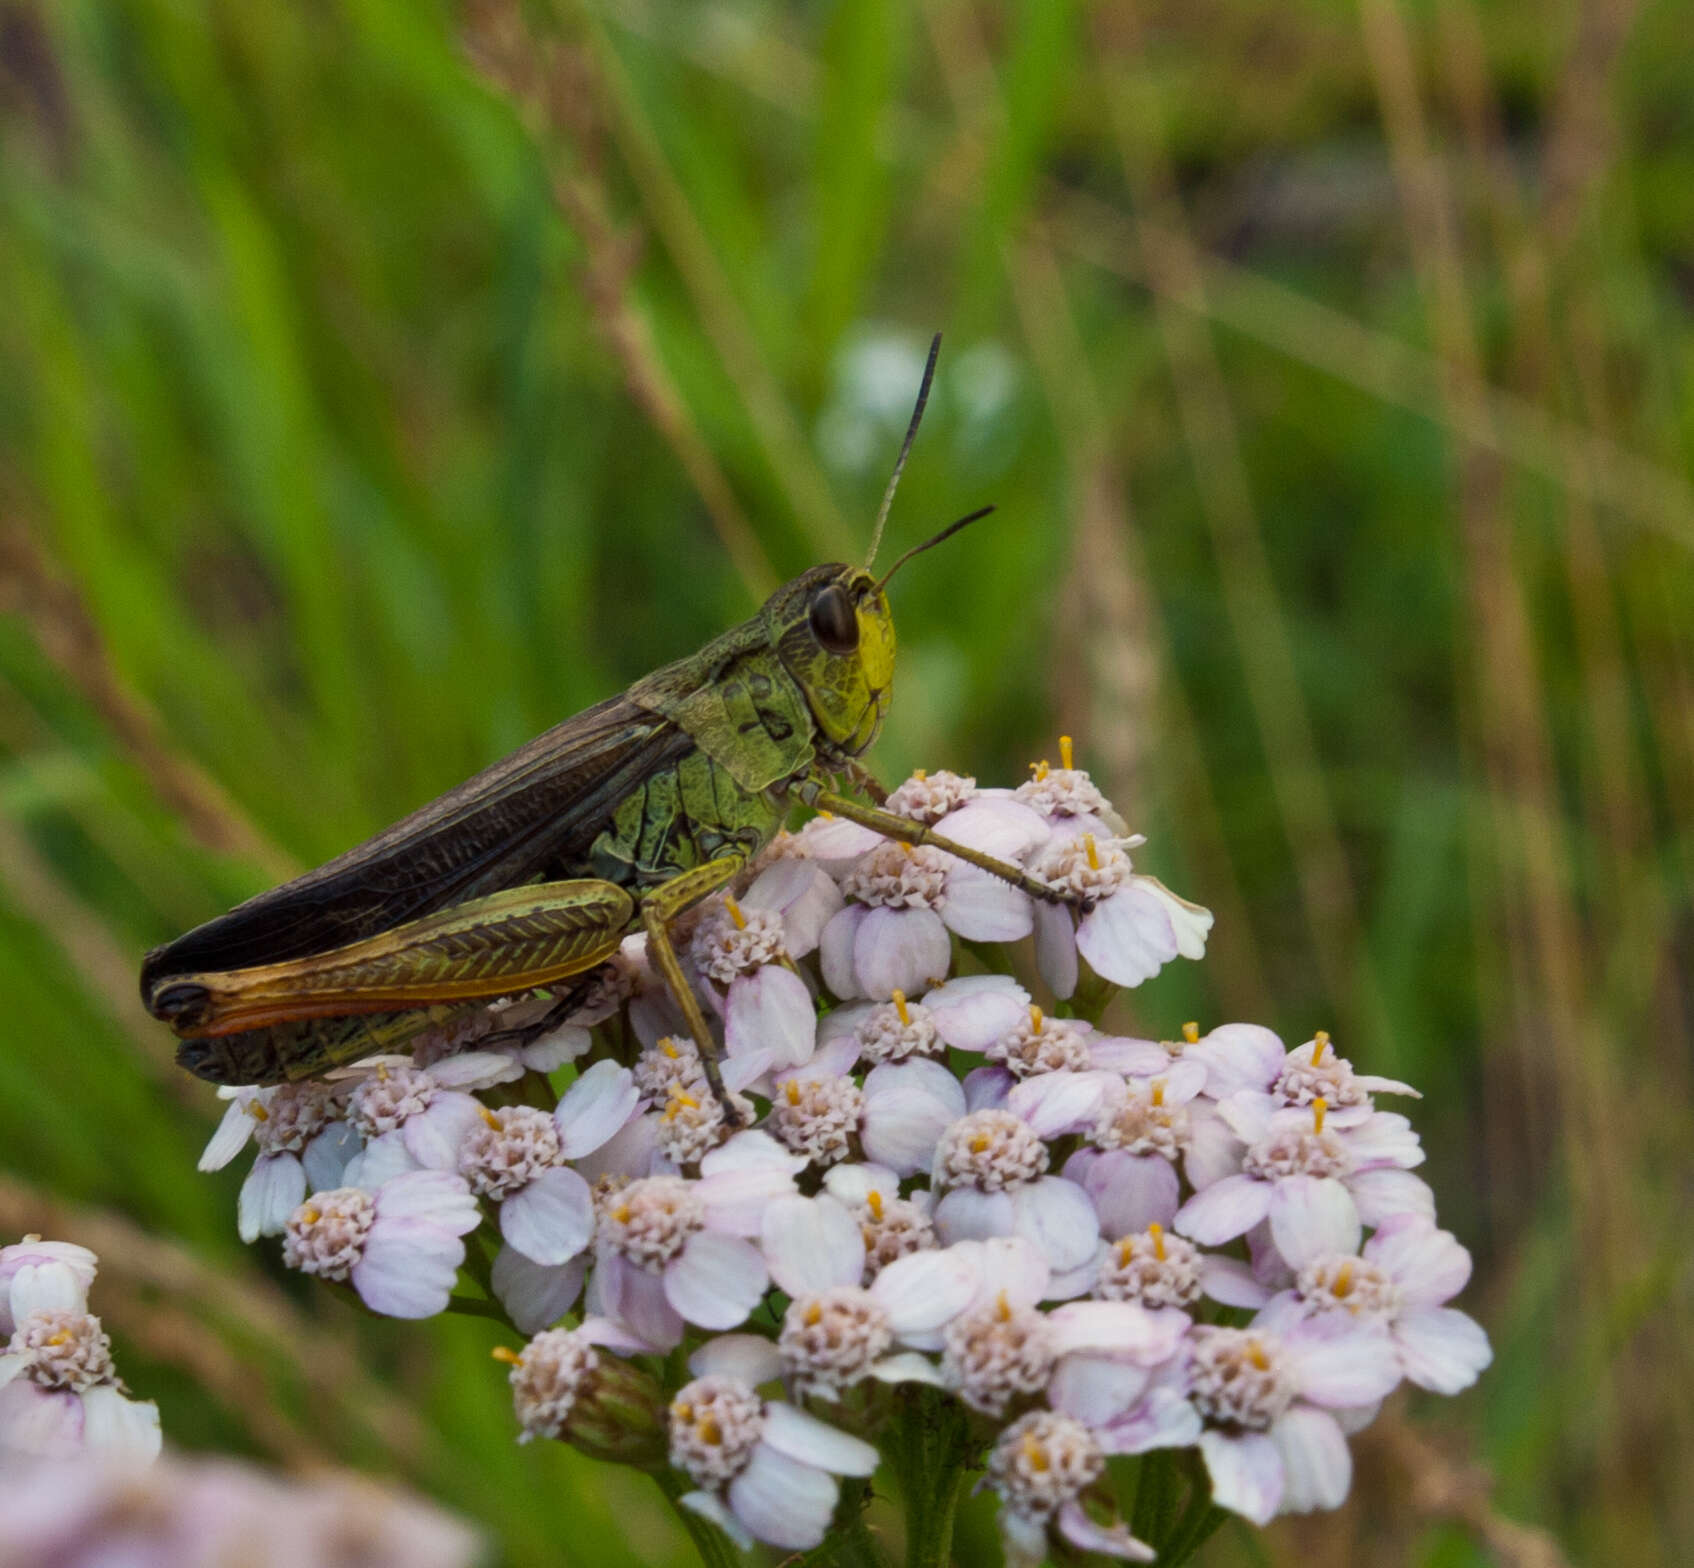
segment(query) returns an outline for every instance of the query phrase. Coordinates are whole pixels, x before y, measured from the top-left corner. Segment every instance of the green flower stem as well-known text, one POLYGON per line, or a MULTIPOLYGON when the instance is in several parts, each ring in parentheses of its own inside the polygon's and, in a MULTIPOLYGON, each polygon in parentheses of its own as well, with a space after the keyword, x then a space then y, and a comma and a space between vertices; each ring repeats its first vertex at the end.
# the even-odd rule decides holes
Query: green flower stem
POLYGON ((889 1559, 881 1543, 871 1531, 865 1517, 870 1497, 870 1481, 861 1479, 848 1479, 842 1483, 842 1501, 836 1516, 843 1522, 826 1540, 803 1559, 804 1568, 889 1568, 889 1559))
POLYGON ((958 1501, 974 1449, 966 1414, 955 1400, 936 1389, 914 1389, 904 1397, 904 1408, 894 1427, 892 1456, 898 1468, 906 1521, 906 1568, 943 1568, 950 1562, 954 1522, 958 1501))

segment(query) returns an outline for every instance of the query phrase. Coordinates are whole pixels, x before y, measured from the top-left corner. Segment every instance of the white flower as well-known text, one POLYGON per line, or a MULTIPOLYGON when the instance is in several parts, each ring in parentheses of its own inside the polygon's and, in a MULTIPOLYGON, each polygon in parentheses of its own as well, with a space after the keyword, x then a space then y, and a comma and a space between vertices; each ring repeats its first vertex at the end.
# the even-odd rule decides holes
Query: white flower
POLYGON ((1190 1109, 1205 1078, 1200 1066, 1178 1059, 1155 1077, 1120 1080, 1105 1097, 1089 1131, 1092 1146, 1079 1150, 1065 1165, 1064 1174, 1087 1190, 1099 1216, 1102 1234, 1110 1238, 1144 1230, 1154 1222, 1168 1228, 1178 1211, 1181 1191, 1176 1164, 1188 1148, 1192 1133, 1190 1109))
POLYGON ((632 1181, 609 1195, 599 1210, 593 1290, 597 1308, 659 1351, 679 1344, 685 1321, 711 1330, 737 1327, 760 1301, 770 1281, 764 1257, 748 1237, 758 1236, 768 1204, 793 1192, 793 1175, 806 1161, 789 1155, 764 1133, 741 1133, 701 1160, 702 1177, 695 1182, 676 1176, 652 1176, 632 1181))
POLYGON ((238 1088, 230 1091, 230 1104, 198 1163, 202 1172, 223 1168, 253 1137, 260 1152, 244 1182, 238 1200, 238 1233, 244 1242, 280 1233, 288 1216, 311 1187, 330 1187, 340 1183, 347 1163, 358 1151, 360 1138, 345 1119, 348 1091, 346 1084, 316 1080, 267 1088, 238 1088))
POLYGON ((1379 1325, 1361 1325, 1344 1314, 1320 1314, 1276 1330, 1273 1318, 1242 1329, 1206 1328, 1195 1331, 1186 1375, 1189 1398, 1207 1425, 1198 1440, 1212 1483, 1214 1503, 1263 1525, 1277 1513, 1338 1507, 1350 1486, 1351 1462, 1343 1429, 1332 1411, 1368 1406, 1384 1397, 1400 1379, 1396 1351, 1379 1325))
POLYGON ((1016 1235, 1036 1243, 1054 1274, 1053 1295, 1061 1297, 1088 1289, 1098 1242, 1098 1220, 1087 1194, 1073 1182, 1046 1174, 1049 1156, 1046 1146, 1027 1124, 1009 1111, 987 1109, 969 1113, 951 1125, 937 1144, 931 1172, 932 1186, 949 1188, 937 1203, 933 1221, 943 1242, 1016 1235))
POLYGON ((152 1460, 161 1448, 157 1405, 129 1400, 123 1393, 112 1364, 109 1339, 99 1320, 81 1306, 52 1305, 66 1299, 67 1284, 78 1298, 82 1292, 69 1264, 59 1261, 21 1271, 11 1281, 10 1308, 15 1323, 4 1354, 0 1354, 0 1461, 25 1457, 68 1459, 93 1451, 121 1453, 135 1459, 152 1460))
POLYGON ((836 1475, 871 1475, 878 1462, 875 1448, 785 1403, 763 1401, 749 1381, 733 1372, 714 1370, 713 1351, 721 1342, 712 1340, 691 1359, 690 1368, 698 1374, 671 1402, 671 1464, 694 1479, 698 1487, 679 1501, 723 1529, 745 1551, 756 1539, 785 1550, 806 1550, 819 1544, 827 1531, 840 1493, 836 1475))
POLYGON ((982 1052, 1025 1018, 1032 999, 1028 991, 1009 977, 1000 975, 979 975, 954 978, 923 995, 922 1004, 934 1029, 945 1044, 961 1050, 982 1052))
POLYGON ((1109 1527, 1096 1524, 1083 1508, 1079 1498, 1105 1474, 1106 1455, 1087 1426, 1067 1415, 1051 1411, 1030 1411, 1006 1428, 995 1444, 988 1461, 988 1482, 1003 1499, 999 1519, 1008 1568, 1037 1568, 1049 1556, 1048 1529, 1053 1526, 1071 1548, 1132 1561, 1151 1562, 1155 1555, 1153 1548, 1131 1536, 1120 1521, 1109 1527))
POLYGON ((1385 1327, 1397 1353, 1402 1372, 1409 1381, 1437 1393, 1452 1395, 1471 1385, 1492 1358, 1486 1334, 1472 1318, 1443 1304, 1462 1289, 1470 1276, 1471 1257, 1455 1238, 1422 1216, 1409 1214, 1387 1219, 1358 1256, 1342 1251, 1316 1251, 1299 1263, 1295 1290, 1272 1303, 1283 1314, 1293 1300, 1305 1313, 1336 1312, 1385 1327))
MULTIPOLYGON (((1014 941, 1032 930, 1029 897, 995 875, 935 848, 884 842, 858 862, 843 880, 843 890, 852 901, 824 927, 819 947, 825 983, 838 998, 889 999, 895 990, 913 996, 944 981, 951 963, 951 932, 975 941, 1014 941)), ((971 848, 1015 862, 1047 833, 1036 815, 1010 801, 971 801, 941 820, 935 831, 971 848)))
POLYGON ((286 1225, 283 1257, 286 1265, 329 1280, 349 1282, 371 1310, 400 1318, 428 1317, 445 1310, 466 1249, 462 1237, 477 1227, 480 1216, 475 1198, 461 1177, 438 1171, 416 1171, 399 1174, 372 1193, 354 1186, 317 1193, 291 1213, 286 1225))
POLYGON ((593 1153, 613 1138, 635 1112, 638 1097, 632 1073, 610 1060, 594 1064, 571 1085, 552 1113, 521 1105, 492 1110, 475 1102, 477 1115, 457 1150, 457 1168, 473 1192, 497 1202, 502 1239, 537 1264, 565 1265, 587 1246, 594 1229, 593 1203, 587 1181, 564 1161, 593 1153))
POLYGON ((478 1119, 481 1109, 473 1091, 516 1080, 525 1069, 514 1057, 491 1051, 472 1051, 445 1057, 427 1067, 416 1066, 404 1056, 381 1056, 360 1064, 357 1077, 344 1087, 347 1121, 366 1142, 395 1135, 419 1168, 454 1170, 459 1147, 478 1119))
POLYGON ((1325 1102, 1318 1098, 1306 1109, 1267 1112, 1253 1095, 1237 1094, 1218 1108, 1244 1145, 1238 1174, 1222 1177, 1187 1201, 1175 1217, 1175 1228, 1204 1245, 1220 1245, 1268 1220, 1272 1241, 1292 1268, 1311 1253, 1314 1237, 1352 1236, 1327 1250, 1355 1250, 1360 1224, 1376 1225, 1395 1214, 1414 1213, 1433 1218, 1433 1193, 1406 1169, 1425 1158, 1404 1117, 1374 1112, 1352 1126, 1328 1126, 1325 1102))
POLYGON ((1071 837, 1056 837, 1031 864, 1031 873, 1049 885, 1079 894, 1093 903, 1079 918, 1069 906, 1041 903, 1035 909, 1038 966, 1043 977, 1061 999, 1072 995, 1077 985, 1079 952, 1098 976, 1120 986, 1138 986, 1178 956, 1201 959, 1213 920, 1212 912, 1178 897, 1154 877, 1133 872, 1127 849, 1141 840, 1102 838, 1090 831, 1071 837))

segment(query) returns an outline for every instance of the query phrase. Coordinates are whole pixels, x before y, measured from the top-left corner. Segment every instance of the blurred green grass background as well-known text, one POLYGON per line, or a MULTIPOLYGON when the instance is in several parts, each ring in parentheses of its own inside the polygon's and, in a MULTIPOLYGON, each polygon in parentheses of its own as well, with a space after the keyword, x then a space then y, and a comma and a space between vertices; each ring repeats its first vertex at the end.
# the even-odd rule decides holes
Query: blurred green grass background
MULTIPOLYGON (((1122 1022, 1166 1036, 1184 1019, 1262 1018, 1294 1042, 1325 1026, 1363 1068, 1413 1079, 1443 1217, 1479 1259, 1466 1305, 1492 1332, 1498 1365, 1461 1400, 1396 1407, 1360 1446, 1360 1482, 1342 1514, 1219 1536, 1208 1564, 1682 1564, 1694 1559, 1690 831, 1694 826, 1694 413, 1684 387, 1694 361, 1694 10, 1670 0, 1574 0, 1524 7, 1451 0, 775 4, 768 0, 244 4, 205 0, 0 0, 0 1227, 85 1239, 106 1257, 98 1295, 132 1386, 159 1398, 172 1440, 397 1476, 482 1520, 511 1564, 686 1563, 688 1550, 642 1483, 550 1447, 517 1448, 487 1325, 367 1323, 234 1240, 236 1174, 193 1171, 217 1109, 134 999, 142 950, 371 832, 536 732, 743 617, 781 576, 862 550, 931 329, 947 332, 939 390, 899 496, 891 546, 990 500, 1000 514, 900 577, 901 681, 878 770, 952 766, 1011 782, 1065 730, 1150 842, 1145 863, 1220 915, 1209 959, 1137 992, 1122 1022)), ((982 1507, 966 1521, 960 1561, 992 1558, 982 1507)))

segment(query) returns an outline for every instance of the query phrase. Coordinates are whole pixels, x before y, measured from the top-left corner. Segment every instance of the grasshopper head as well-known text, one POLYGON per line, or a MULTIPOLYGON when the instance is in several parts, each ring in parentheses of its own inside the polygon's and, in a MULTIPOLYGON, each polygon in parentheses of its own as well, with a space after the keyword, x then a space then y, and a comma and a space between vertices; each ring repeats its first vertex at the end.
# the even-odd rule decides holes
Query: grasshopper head
POLYGON ((895 639, 890 607, 882 585, 863 567, 835 564, 816 567, 781 587, 763 610, 770 643, 805 694, 812 713, 829 745, 846 755, 858 756, 873 743, 888 709, 894 662, 895 639))

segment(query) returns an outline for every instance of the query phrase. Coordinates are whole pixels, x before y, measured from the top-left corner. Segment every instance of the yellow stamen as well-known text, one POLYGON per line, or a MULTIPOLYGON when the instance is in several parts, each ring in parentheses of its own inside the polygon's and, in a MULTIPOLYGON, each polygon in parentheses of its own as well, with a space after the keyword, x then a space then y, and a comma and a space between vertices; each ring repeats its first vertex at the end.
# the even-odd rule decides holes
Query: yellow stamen
POLYGON ((990 1140, 986 1135, 978 1134, 970 1140, 969 1149, 972 1154, 982 1154, 987 1152, 990 1146, 990 1140))
POLYGON ((715 1418, 709 1415, 700 1419, 695 1425, 695 1434, 701 1441, 714 1446, 722 1445, 723 1437, 722 1428, 715 1418))
POLYGON ((1030 765, 1033 777, 1033 781, 1038 783, 1044 781, 1050 772, 1050 764, 1045 758, 1038 762, 1030 765))
POLYGON ((834 820, 834 814, 827 810, 819 809, 818 816, 826 820, 834 820))
POLYGON ((685 1423, 693 1423, 694 1406, 689 1402, 680 1400, 673 1403, 671 1410, 678 1420, 685 1423))
POLYGON ((46 1343, 52 1346, 60 1347, 71 1342, 72 1335, 67 1330, 60 1330, 50 1337, 46 1343))
POLYGON ((514 1367, 522 1366, 522 1358, 519 1353, 504 1345, 497 1345, 490 1352, 492 1358, 514 1367))
POLYGON ((1072 737, 1068 735, 1060 735, 1059 740, 1062 767, 1066 770, 1070 770, 1074 767, 1072 737))
POLYGON ((790 1079, 783 1088, 787 1102, 791 1106, 797 1106, 800 1102, 800 1091, 797 1081, 790 1079))
POLYGON ((912 855, 914 851, 913 845, 903 841, 899 841, 899 847, 908 857, 912 855))
POLYGON ((380 1061, 377 1065, 377 1074, 379 1081, 388 1082, 389 1075, 387 1064, 380 1061))
POLYGON ((747 924, 746 920, 738 904, 735 899, 726 895, 724 903, 737 930, 744 930, 747 924))
POLYGON ((1161 1107, 1164 1103, 1164 1096, 1167 1080, 1162 1077, 1152 1079, 1151 1088, 1151 1105, 1161 1107))
POLYGON ((667 1057, 673 1060, 678 1059, 680 1055, 673 1037, 665 1037, 660 1043, 660 1051, 667 1057))
POLYGON ((1119 1268, 1127 1266, 1134 1256, 1134 1237, 1124 1237, 1117 1243, 1118 1264, 1119 1268))
POLYGON ((1332 1286, 1332 1293, 1338 1298, 1344 1298, 1350 1293, 1353 1286, 1353 1267, 1350 1260, 1343 1262, 1338 1270, 1332 1286))
POLYGON ((804 1319, 807 1326, 815 1327, 821 1322, 822 1314, 821 1306, 814 1301, 807 1308, 804 1314, 804 1319))
POLYGON ((1247 1359, 1258 1371, 1268 1371, 1270 1365, 1268 1356, 1261 1342, 1255 1339, 1250 1342, 1247 1352, 1247 1359))
POLYGON ((1033 1433, 1025 1433, 1022 1443, 1023 1454, 1030 1468, 1038 1473, 1045 1473, 1050 1467, 1050 1460, 1045 1450, 1035 1438, 1033 1433))
POLYGON ((256 1121, 262 1123, 269 1120, 269 1113, 266 1107, 256 1099, 248 1102, 246 1109, 249 1115, 256 1121))
POLYGON ((612 1217, 618 1224, 624 1224, 628 1222, 631 1216, 631 1210, 627 1204, 619 1204, 612 1211, 612 1217))
POLYGON ((919 768, 915 770, 912 776, 916 781, 921 782, 925 781, 927 777, 927 770, 919 768))
POLYGON ((481 1117, 487 1126, 492 1129, 498 1130, 500 1126, 499 1119, 493 1111, 486 1106, 479 1104, 478 1109, 481 1117))
POLYGON ((1030 1023, 1032 1033, 1039 1035, 1042 1031, 1043 1015, 1041 1008, 1037 1005, 1031 1004, 1029 1008, 1030 1023))
POLYGON ((906 997, 903 991, 896 989, 891 993, 891 998, 903 1027, 907 1027, 911 1024, 906 997))
POLYGON ((1329 1032, 1320 1029, 1314 1036, 1314 1044, 1313 1059, 1314 1065, 1322 1060, 1331 1048, 1329 1032))
POLYGON ((1198 1023, 1194 1021, 1184 1022, 1182 1029, 1182 1033, 1185 1042, 1190 1044, 1197 1043, 1200 1036, 1198 1023))
POLYGON ((871 1189, 867 1196, 867 1206, 873 1218, 880 1221, 884 1214, 884 1200, 879 1190, 871 1189))
POLYGON ((314 1206, 309 1206, 303 1211, 302 1220, 308 1225, 313 1225, 319 1222, 321 1218, 321 1212, 314 1206))
POLYGON ((996 1316, 1001 1321, 1008 1321, 1012 1313, 1007 1293, 1003 1290, 998 1293, 996 1303, 996 1316))
POLYGON ((1320 1096, 1313 1099, 1312 1104, 1314 1134, 1321 1134, 1324 1128, 1324 1124, 1327 1107, 1327 1100, 1320 1096))
POLYGON ((1096 871, 1100 869, 1100 864, 1094 835, 1085 833, 1082 837, 1090 869, 1096 871))
POLYGON ((1152 1222, 1148 1227, 1153 1243, 1155 1257, 1160 1261, 1164 1261, 1167 1257, 1163 1240, 1164 1228, 1159 1222, 1152 1222))

